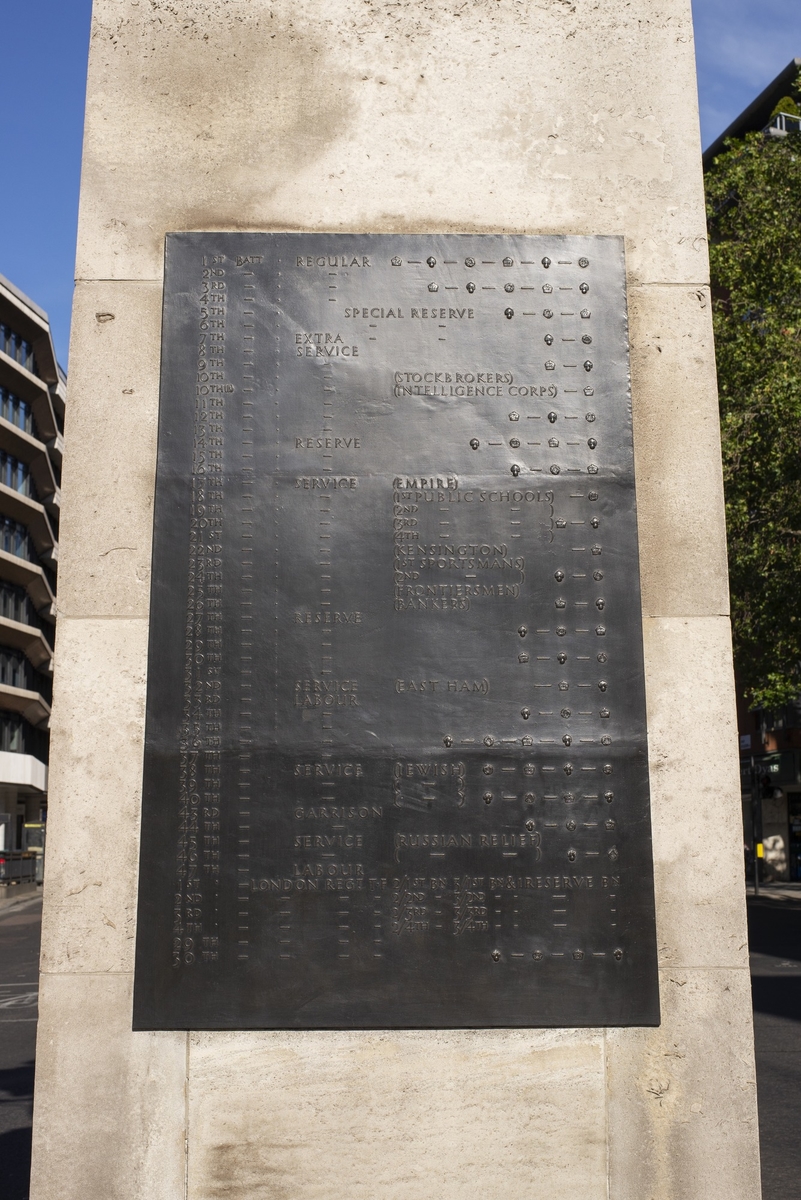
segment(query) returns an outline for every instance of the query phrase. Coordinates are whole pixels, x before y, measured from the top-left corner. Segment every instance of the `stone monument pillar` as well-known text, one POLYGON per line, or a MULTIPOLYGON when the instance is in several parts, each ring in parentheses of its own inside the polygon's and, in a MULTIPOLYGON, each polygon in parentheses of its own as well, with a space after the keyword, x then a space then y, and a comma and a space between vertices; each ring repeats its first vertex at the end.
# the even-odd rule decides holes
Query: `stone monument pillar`
MULTIPOLYGON (((722 489, 690 1, 485 0, 384 4, 369 0, 186 0, 94 0, 70 368, 71 397, 64 492, 32 1182, 32 1200, 213 1200, 218 1197, 378 1200, 489 1200, 546 1195, 555 1200, 726 1200, 760 1195, 756 1107, 722 489), (625 248, 661 1023, 575 1028, 497 1021, 494 1028, 304 1028, 183 1028, 132 1019, 147 689, 157 687, 162 665, 148 650, 148 623, 161 621, 169 592, 151 587, 165 236, 190 232, 620 236, 625 248)), ((159 875, 146 857, 142 879, 159 875)))

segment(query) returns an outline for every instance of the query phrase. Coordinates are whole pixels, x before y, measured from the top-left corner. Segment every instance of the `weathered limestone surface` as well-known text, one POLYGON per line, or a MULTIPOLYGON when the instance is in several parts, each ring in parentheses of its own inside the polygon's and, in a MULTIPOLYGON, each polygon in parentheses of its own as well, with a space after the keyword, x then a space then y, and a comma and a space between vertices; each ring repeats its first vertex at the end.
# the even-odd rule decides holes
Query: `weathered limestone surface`
POLYGON ((264 1197, 371 1200, 489 1200, 546 1195, 552 1200, 757 1200, 759 1181, 719 447, 689 0, 449 0, 388 4, 365 0, 95 0, 87 105, 64 508, 32 1200, 260 1200, 264 1197), (132 1034, 130 1016, 159 356, 160 280, 164 233, 182 229, 623 233, 626 237, 663 1022, 659 1030, 132 1034))
POLYGON ((429 1200, 433 1195, 455 1200, 502 1200, 514 1194, 596 1198, 606 1195, 604 1039, 600 1031, 513 1031, 380 1032, 192 1034, 188 1119, 190 1131, 189 1194, 195 1200, 215 1200, 237 1181, 232 1194, 256 1198, 268 1179, 275 1195, 327 1200, 344 1190, 356 1200, 429 1200))
POLYGON ((741 969, 661 969, 662 1026, 656 1030, 609 1030, 607 1034, 610 1196, 617 1200, 648 1200, 665 1197, 697 1200, 701 1196, 721 1200, 761 1195, 758 1153, 749 974, 741 969))
POLYGON ((662 967, 748 969, 740 811, 729 799, 739 793, 738 761, 729 751, 738 731, 733 702, 728 621, 724 618, 646 618, 644 622, 645 663, 649 686, 647 698, 655 874, 659 960, 662 967))
POLYGON ((70 377, 75 399, 69 427, 74 450, 64 464, 63 485, 69 491, 80 492, 80 500, 65 513, 60 532, 68 541, 66 567, 59 579, 59 613, 61 617, 147 617, 149 604, 153 493, 155 479, 162 289, 156 281, 122 283, 78 282, 73 302, 73 327, 83 346, 71 355, 70 377))
POLYGON ((51 783, 60 798, 51 815, 48 833, 54 837, 48 852, 47 903, 43 921, 41 967, 44 973, 113 973, 133 971, 138 859, 138 827, 146 681, 147 629, 145 620, 60 619, 58 641, 63 676, 69 677, 69 702, 60 704, 51 732, 52 763, 51 783))
POLYGON ((251 229, 523 231, 626 234, 632 280, 696 283, 707 278, 690 7, 685 1, 487 0, 387 4, 362 0, 197 0, 178 6, 153 0, 96 0, 92 40, 78 266, 78 278, 158 278, 166 229, 251 229))
POLYGON ((41 1010, 37 1041, 37 1086, 34 1113, 36 1140, 30 1195, 65 1198, 104 1197, 108 1199, 175 1200, 184 1195, 186 1033, 162 1032, 136 1038, 130 1034, 131 975, 101 969, 100 973, 44 972, 40 994, 41 1010))
POLYGON ((633 287, 629 288, 629 319, 643 611, 646 616, 703 616, 729 613, 729 605, 722 476, 719 452, 718 412, 709 287, 633 287))

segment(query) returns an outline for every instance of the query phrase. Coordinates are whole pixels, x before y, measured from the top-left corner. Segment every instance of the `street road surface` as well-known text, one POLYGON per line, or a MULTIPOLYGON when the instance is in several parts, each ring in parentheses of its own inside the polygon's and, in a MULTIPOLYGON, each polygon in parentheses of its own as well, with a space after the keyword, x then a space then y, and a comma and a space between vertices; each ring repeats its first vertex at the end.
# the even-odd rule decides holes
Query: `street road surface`
POLYGON ((748 899, 751 964, 763 1187, 763 1200, 790 1200, 801 1195, 801 995, 801 899, 781 898, 768 894, 748 899))
MULTIPOLYGON (((763 1186, 763 1200, 788 1200, 801 1195, 801 951, 801 894, 798 899, 768 894, 748 899, 763 1186)), ((39 896, 0 908, 0 1195, 3 1200, 28 1200, 41 906, 39 896)))
POLYGON ((30 1151, 38 987, 38 969, 41 915, 41 894, 16 903, 0 905, 0 1195, 3 1200, 27 1200, 29 1193, 30 1151))

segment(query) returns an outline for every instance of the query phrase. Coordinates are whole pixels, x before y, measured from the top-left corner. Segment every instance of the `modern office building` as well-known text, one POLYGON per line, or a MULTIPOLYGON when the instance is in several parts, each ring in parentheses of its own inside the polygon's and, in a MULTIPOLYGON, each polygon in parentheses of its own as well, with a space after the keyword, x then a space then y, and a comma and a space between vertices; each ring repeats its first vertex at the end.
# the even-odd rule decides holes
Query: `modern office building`
POLYGON ((57 558, 66 379, 56 360, 47 314, 0 274, 0 840, 0 849, 16 850, 24 848, 26 824, 40 823, 46 812, 49 726, 53 651, 55 639, 57 558))
POLYGON ((781 137, 790 132, 798 132, 801 128, 801 117, 796 113, 781 111, 781 100, 792 92, 801 68, 801 58, 793 58, 774 79, 735 119, 703 153, 703 166, 705 171, 724 149, 726 141, 731 138, 743 138, 747 133, 762 132, 767 136, 781 137))

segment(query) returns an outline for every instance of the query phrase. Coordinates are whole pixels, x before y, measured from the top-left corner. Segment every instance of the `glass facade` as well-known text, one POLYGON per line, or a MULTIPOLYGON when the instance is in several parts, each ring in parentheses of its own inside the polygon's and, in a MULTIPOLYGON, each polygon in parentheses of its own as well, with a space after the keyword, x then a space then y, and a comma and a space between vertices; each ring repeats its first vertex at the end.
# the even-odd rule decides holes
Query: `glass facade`
POLYGON ((36 490, 30 475, 29 466, 5 451, 0 450, 0 483, 26 496, 37 499, 36 490))
POLYGON ((26 432, 30 434, 34 433, 32 412, 30 404, 5 387, 0 387, 0 417, 26 432))
POLYGON ((48 737, 46 732, 34 728, 20 716, 15 714, 4 713, 0 715, 0 751, 30 754, 44 762, 48 762, 48 737))
POLYGON ((0 650, 0 683, 13 687, 30 689, 33 682, 34 670, 22 651, 12 650, 3 646, 0 650))
POLYGON ((36 555, 29 535, 24 525, 7 517, 0 515, 0 548, 4 551, 15 555, 28 561, 36 561, 36 555))
MULTIPOLYGON (((0 752, 30 755, 45 763, 48 759, 49 734, 45 728, 53 691, 48 653, 56 644, 51 604, 56 592, 61 442, 53 443, 55 428, 62 431, 66 378, 58 363, 40 310, 0 275, 0 542, 0 752), (42 394, 38 393, 12 363, 36 377, 42 394), (20 502, 20 496, 46 505, 45 518, 39 509, 20 502), (22 433, 36 439, 40 445, 23 449, 22 433), (45 526, 57 541, 51 552, 45 526), (34 695, 14 695, 14 688, 34 695), (19 626, 30 626, 30 637, 19 626)), ((15 788, 16 773, 7 778, 0 772, 0 814, 23 803, 38 814, 46 797, 15 788)))
POLYGON ((0 350, 13 359, 32 373, 36 373, 35 357, 32 345, 18 333, 11 328, 8 324, 0 323, 0 350))
POLYGON ((19 586, 0 580, 0 617, 4 617, 17 622, 29 625, 43 632, 48 641, 52 645, 54 627, 40 618, 25 589, 19 586))
POLYGON ((0 684, 10 687, 39 692, 49 702, 51 694, 51 683, 49 679, 43 676, 35 669, 26 656, 23 651, 0 645, 0 684))

